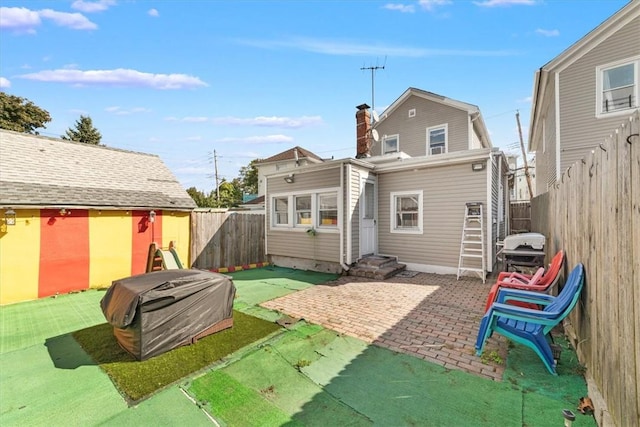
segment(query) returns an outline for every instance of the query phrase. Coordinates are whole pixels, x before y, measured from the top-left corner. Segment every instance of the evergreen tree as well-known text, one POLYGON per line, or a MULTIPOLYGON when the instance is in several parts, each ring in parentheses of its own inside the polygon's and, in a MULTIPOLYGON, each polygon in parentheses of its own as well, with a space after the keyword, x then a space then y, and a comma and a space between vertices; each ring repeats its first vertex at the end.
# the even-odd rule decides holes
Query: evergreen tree
POLYGON ((27 99, 12 95, 9 95, 4 92, 0 92, 0 128, 13 131, 34 134, 39 134, 35 129, 40 128, 46 128, 45 123, 52 121, 49 112, 37 106, 32 102, 27 99))
POLYGON ((102 137, 99 131, 93 126, 92 119, 88 116, 81 115, 79 120, 76 121, 75 125, 75 129, 69 128, 66 132, 66 134, 61 136, 62 139, 85 143, 95 145, 100 145, 101 137, 102 137))

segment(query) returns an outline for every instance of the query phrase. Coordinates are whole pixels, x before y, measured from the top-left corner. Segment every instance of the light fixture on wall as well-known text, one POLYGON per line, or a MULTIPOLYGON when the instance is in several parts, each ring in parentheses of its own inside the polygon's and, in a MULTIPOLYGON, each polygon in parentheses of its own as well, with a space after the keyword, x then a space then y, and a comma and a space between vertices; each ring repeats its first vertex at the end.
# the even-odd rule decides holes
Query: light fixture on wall
POLYGON ((67 216, 71 214, 72 213, 64 208, 62 208, 61 210, 60 208, 59 215, 62 216, 67 216))
POLYGON ((472 163, 472 171, 481 171, 485 169, 485 163, 483 162, 479 162, 477 163, 472 163))
POLYGON ((156 212, 153 210, 152 209, 149 213, 149 222, 154 224, 156 216, 156 212))
POLYGON ((294 174, 290 174, 286 176, 285 175, 284 179, 286 183, 290 184, 294 183, 294 174))
POLYGON ((5 211, 4 215, 5 219, 5 224, 13 226, 16 225, 16 213, 13 209, 9 208, 5 211))

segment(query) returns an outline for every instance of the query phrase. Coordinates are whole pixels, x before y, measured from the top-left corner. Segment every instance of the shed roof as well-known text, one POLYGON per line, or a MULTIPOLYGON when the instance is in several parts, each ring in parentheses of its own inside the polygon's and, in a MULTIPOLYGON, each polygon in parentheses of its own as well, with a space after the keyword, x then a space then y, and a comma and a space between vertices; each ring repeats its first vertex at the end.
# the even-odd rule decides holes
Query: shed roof
POLYGON ((182 210, 191 210, 197 206, 172 173, 157 155, 129 151, 4 130, 0 130, 0 206, 80 206, 90 208, 156 208, 182 210))

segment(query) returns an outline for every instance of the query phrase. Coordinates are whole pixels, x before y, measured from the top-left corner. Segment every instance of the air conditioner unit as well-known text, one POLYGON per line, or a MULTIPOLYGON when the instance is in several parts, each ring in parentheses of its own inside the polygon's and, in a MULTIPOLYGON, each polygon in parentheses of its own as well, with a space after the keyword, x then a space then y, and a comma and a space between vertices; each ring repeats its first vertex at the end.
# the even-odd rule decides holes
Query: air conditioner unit
POLYGON ((437 154, 443 154, 444 152, 444 147, 442 146, 438 146, 436 147, 431 147, 431 153, 432 155, 437 154))

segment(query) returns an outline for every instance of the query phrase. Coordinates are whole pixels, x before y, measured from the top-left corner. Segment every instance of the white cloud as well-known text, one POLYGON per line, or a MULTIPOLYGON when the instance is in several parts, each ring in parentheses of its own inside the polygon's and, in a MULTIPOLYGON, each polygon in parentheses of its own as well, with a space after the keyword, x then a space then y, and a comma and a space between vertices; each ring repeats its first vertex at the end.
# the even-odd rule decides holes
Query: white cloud
POLYGON ((536 29, 535 32, 536 33, 546 37, 555 37, 560 35, 560 34, 559 30, 555 29, 551 30, 541 29, 536 29))
POLYGON ((483 7, 496 7, 518 5, 534 5, 539 1, 535 0, 486 0, 482 1, 474 1, 473 3, 478 6, 483 7))
POLYGON ((95 1, 77 0, 72 3, 71 8, 87 13, 101 12, 106 10, 110 7, 116 5, 116 0, 101 0, 95 1))
POLYGON ((128 109, 124 109, 118 106, 111 106, 113 107, 109 107, 105 108, 105 111, 116 115, 129 115, 139 113, 146 113, 151 111, 152 110, 142 107, 136 107, 128 109))
POLYGON ((291 143, 295 140, 293 138, 285 135, 277 134, 279 135, 252 136, 248 137, 234 138, 222 138, 217 140, 216 142, 229 143, 236 143, 259 144, 272 144, 291 143))
POLYGON ((279 127, 292 129, 305 127, 313 125, 318 125, 323 123, 321 116, 302 116, 297 118, 270 116, 272 117, 260 116, 253 118, 223 117, 212 118, 213 124, 224 125, 255 126, 266 127, 279 127))
POLYGON ((146 73, 129 69, 99 70, 89 70, 85 71, 70 69, 59 69, 55 70, 46 70, 34 73, 24 74, 17 77, 35 81, 48 82, 66 83, 83 86, 94 86, 99 85, 129 87, 140 87, 163 90, 180 89, 187 89, 204 86, 209 86, 204 82, 196 77, 183 74, 158 74, 146 73))
POLYGON ((419 0, 419 5, 424 9, 430 11, 434 10, 436 7, 441 6, 447 5, 452 3, 451 0, 419 0))
POLYGON ((385 5, 384 4, 383 8, 388 10, 397 11, 404 13, 414 13, 416 8, 412 5, 407 5, 395 3, 389 3, 385 5))
POLYGON ((33 33, 35 32, 35 28, 41 24, 41 20, 38 12, 33 11, 26 8, 10 7, 0 7, 0 29, 8 29, 21 32, 33 33))
POLYGON ((42 23, 43 19, 53 21, 56 25, 77 30, 93 30, 98 28, 97 25, 79 13, 58 12, 51 9, 46 9, 35 11, 26 8, 8 7, 0 7, 0 29, 7 29, 22 33, 34 34, 36 30, 42 23))
POLYGON ((160 16, 159 15, 159 13, 157 9, 153 8, 147 12, 149 16, 156 17, 160 16))
POLYGON ((11 86, 11 84, 9 80, 3 77, 0 77, 0 88, 10 88, 11 86))
POLYGON ((517 52, 506 50, 467 50, 445 49, 434 49, 407 47, 368 43, 353 43, 343 40, 320 40, 305 38, 294 38, 289 41, 263 40, 237 40, 238 43, 258 48, 269 49, 294 49, 321 54, 334 55, 386 56, 407 57, 417 58, 421 57, 450 56, 466 57, 471 56, 480 57, 513 55, 517 52))

